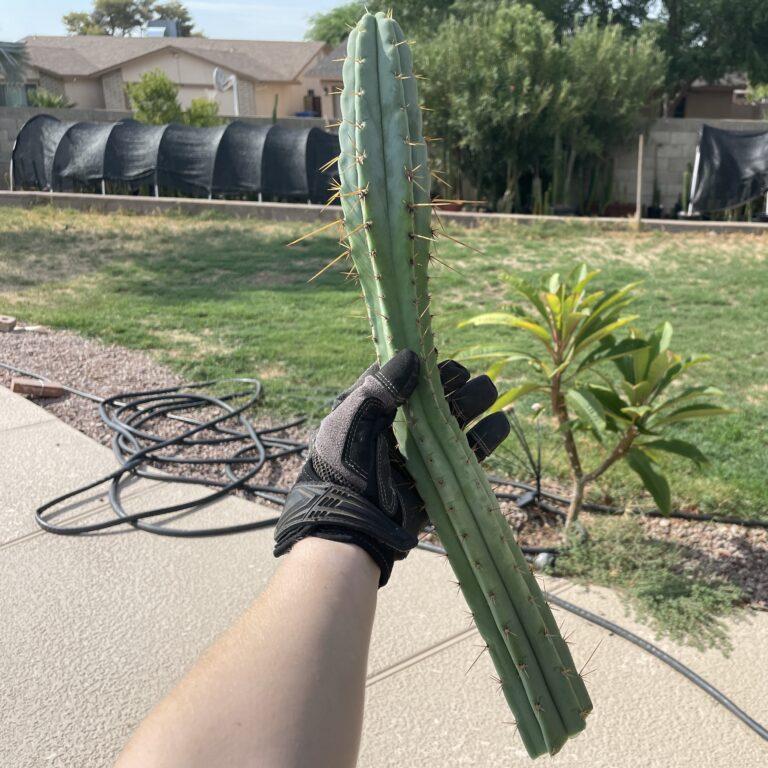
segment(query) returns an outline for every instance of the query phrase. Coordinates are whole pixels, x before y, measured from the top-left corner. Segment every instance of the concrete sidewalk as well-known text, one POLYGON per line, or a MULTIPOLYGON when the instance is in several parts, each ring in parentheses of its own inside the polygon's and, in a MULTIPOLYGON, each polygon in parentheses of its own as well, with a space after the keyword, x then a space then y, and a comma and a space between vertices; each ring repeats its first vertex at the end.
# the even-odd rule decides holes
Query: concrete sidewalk
MULTIPOLYGON (((0 767, 17 768, 109 766, 134 726, 202 651, 253 599, 274 571, 270 529, 214 539, 165 539, 136 531, 83 538, 50 536, 36 528, 33 510, 42 501, 115 468, 111 452, 30 403, 0 388, 0 747, 0 767)), ((418 550, 396 568, 390 585, 380 593, 369 670, 367 707, 360 768, 395 766, 524 766, 530 763, 511 724, 512 717, 491 679, 493 671, 485 653, 475 662, 481 646, 444 558, 418 550)), ((588 682, 596 708, 585 731, 550 762, 561 767, 660 768, 753 768, 768 764, 768 745, 673 670, 609 633, 561 611, 556 617, 573 633, 575 662, 582 665, 598 644, 588 682)), ((768 722, 768 615, 746 613, 732 628, 733 652, 729 660, 714 652, 700 653, 663 640, 658 644, 699 672, 762 723, 768 722)), ((627 618, 615 594, 605 589, 586 590, 564 581, 547 583, 548 589, 652 639, 652 631, 627 618)), ((132 511, 188 498, 199 490, 139 480, 128 495, 132 511)), ((200 512, 193 524, 223 517, 233 522, 275 515, 273 511, 234 497, 200 512)), ((93 493, 84 505, 67 510, 66 517, 90 520, 109 513, 105 494, 93 493)))

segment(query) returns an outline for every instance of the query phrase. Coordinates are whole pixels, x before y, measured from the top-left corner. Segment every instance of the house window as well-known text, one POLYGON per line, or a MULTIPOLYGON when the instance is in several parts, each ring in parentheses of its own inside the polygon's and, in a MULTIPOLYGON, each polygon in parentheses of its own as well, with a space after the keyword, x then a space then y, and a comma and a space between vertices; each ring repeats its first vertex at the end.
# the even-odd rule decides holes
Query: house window
POLYGON ((0 106, 13 107, 19 107, 26 106, 27 102, 25 86, 17 84, 0 84, 0 106))
POLYGON ((322 113, 322 105, 321 98, 315 95, 314 89, 309 89, 303 100, 303 112, 301 116, 312 116, 319 117, 322 113))

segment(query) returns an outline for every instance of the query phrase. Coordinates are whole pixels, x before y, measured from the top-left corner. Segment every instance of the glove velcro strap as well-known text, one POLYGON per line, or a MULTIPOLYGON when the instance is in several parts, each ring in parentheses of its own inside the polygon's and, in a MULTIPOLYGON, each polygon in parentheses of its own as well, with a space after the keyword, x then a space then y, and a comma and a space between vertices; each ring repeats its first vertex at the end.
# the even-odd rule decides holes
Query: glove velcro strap
POLYGON ((419 541, 416 537, 398 525, 367 499, 344 487, 327 483, 298 483, 287 496, 282 514, 275 529, 275 555, 279 556, 290 550, 294 543, 302 538, 314 535, 325 538, 357 544, 365 549, 379 565, 382 571, 381 586, 386 583, 394 560, 403 558, 419 541))

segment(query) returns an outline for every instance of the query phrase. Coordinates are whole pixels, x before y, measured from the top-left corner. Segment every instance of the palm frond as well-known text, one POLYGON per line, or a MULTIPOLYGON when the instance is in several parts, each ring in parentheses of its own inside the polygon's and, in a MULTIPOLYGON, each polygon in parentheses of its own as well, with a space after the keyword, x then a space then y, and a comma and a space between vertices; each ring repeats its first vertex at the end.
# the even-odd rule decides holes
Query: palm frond
POLYGON ((8 84, 19 84, 24 82, 24 75, 25 69, 28 63, 28 58, 25 44, 22 42, 0 42, 0 73, 8 84))

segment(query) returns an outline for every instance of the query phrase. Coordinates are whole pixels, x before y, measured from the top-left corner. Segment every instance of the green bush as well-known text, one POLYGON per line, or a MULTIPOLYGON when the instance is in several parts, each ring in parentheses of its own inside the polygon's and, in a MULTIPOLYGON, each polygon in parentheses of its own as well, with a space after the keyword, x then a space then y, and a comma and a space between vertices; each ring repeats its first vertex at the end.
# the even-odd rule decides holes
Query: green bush
POLYGON ((73 103, 67 99, 65 95, 53 93, 43 88, 38 88, 28 94, 28 102, 30 106, 37 107, 54 109, 55 108, 70 108, 75 107, 73 103))
POLYGON ((420 43, 419 58, 425 74, 424 97, 427 132, 444 140, 432 149, 455 188, 462 175, 494 209, 524 209, 528 203, 521 190, 521 178, 526 175, 542 184, 554 203, 574 201, 586 209, 590 203, 609 203, 609 158, 616 147, 624 144, 642 127, 644 107, 663 84, 665 59, 650 34, 626 35, 618 25, 600 26, 596 19, 576 27, 572 33, 559 39, 555 25, 531 5, 503 2, 460 6, 467 13, 454 14, 441 23, 433 37, 420 43))
POLYGON ((761 108, 763 119, 768 118, 768 83, 758 83, 750 85, 747 90, 746 97, 748 103, 762 107, 761 108))
POLYGON ((182 110, 178 100, 178 88, 165 73, 157 68, 143 74, 137 83, 130 83, 126 85, 127 94, 136 120, 143 123, 158 125, 181 121, 183 116, 182 110))
POLYGON ((200 127, 206 127, 218 125, 222 123, 217 102, 202 97, 191 100, 190 107, 184 112, 184 122, 189 125, 200 127))

